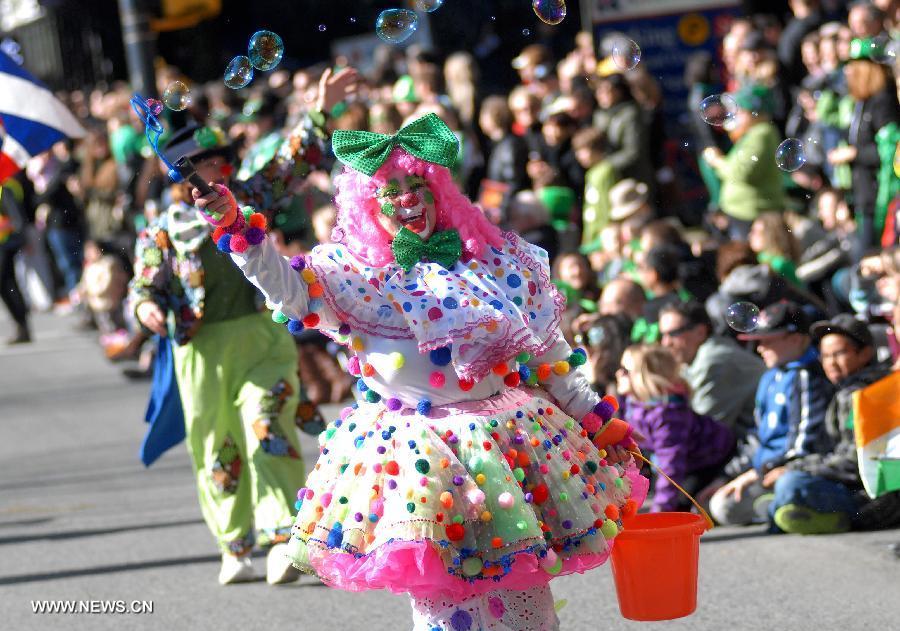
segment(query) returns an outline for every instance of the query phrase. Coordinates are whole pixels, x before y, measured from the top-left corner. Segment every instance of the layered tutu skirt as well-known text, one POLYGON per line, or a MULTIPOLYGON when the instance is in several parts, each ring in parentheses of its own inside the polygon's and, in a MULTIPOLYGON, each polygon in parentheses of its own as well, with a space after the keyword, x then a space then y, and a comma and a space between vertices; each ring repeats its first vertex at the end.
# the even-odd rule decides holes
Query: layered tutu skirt
POLYGON ((523 590, 546 583, 554 576, 591 569, 605 562, 621 526, 620 515, 641 505, 648 487, 634 465, 609 465, 585 436, 577 422, 560 411, 543 391, 518 387, 486 400, 432 408, 427 418, 408 408, 393 413, 380 404, 362 404, 320 434, 321 455, 304 488, 298 491, 298 512, 289 548, 296 567, 319 576, 326 584, 346 590, 387 589, 423 597, 465 598, 497 589, 523 590))

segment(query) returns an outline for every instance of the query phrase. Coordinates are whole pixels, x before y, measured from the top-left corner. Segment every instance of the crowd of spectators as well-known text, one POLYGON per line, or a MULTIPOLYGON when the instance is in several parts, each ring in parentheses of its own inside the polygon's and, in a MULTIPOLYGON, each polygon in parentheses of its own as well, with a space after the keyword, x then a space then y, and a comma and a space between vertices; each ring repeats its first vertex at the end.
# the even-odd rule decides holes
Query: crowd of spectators
MULTIPOLYGON (((389 134, 426 113, 437 113, 459 137, 462 149, 453 171, 457 183, 496 222, 548 250, 556 283, 567 299, 563 333, 588 352, 587 372, 598 392, 620 396, 623 416, 638 428, 642 446, 671 477, 707 504, 720 523, 769 522, 773 531, 822 532, 900 525, 900 500, 895 492, 873 501, 864 498, 853 441, 850 393, 889 375, 900 351, 900 133, 896 55, 900 26, 900 1, 860 1, 833 14, 817 0, 790 0, 790 15, 744 15, 733 20, 721 45, 721 64, 705 52, 694 55, 685 67, 691 117, 688 129, 675 130, 662 114, 662 89, 642 64, 627 70, 615 66, 610 38, 597 42, 582 32, 569 53, 558 59, 542 44, 527 45, 511 62, 521 80, 513 90, 499 94, 481 79, 477 59, 469 52, 440 53, 419 48, 380 51, 354 95, 330 111, 329 129, 362 129, 389 134), (708 200, 701 222, 685 211, 662 147, 675 139, 689 147, 708 200), (804 165, 785 171, 775 153, 787 137, 802 141, 804 165), (722 124, 709 124, 699 103, 722 94, 722 124)), ((113 361, 142 358, 127 374, 137 378, 149 372, 146 332, 124 306, 136 237, 172 199, 169 185, 129 103, 131 88, 120 84, 62 95, 89 132, 80 142, 61 143, 4 185, 3 212, 12 228, 0 251, 0 290, 16 326, 11 343, 29 342, 28 309, 75 310, 83 327, 96 328, 107 356, 113 361)), ((236 179, 245 180, 266 167, 289 130, 304 123, 326 65, 290 72, 278 69, 246 90, 232 91, 220 83, 192 86, 192 102, 184 112, 165 111, 167 129, 210 129, 228 138, 236 179)), ((287 257, 331 239, 334 159, 326 154, 274 218, 274 238, 287 257)), ((317 334, 303 333, 298 369, 308 402, 340 401, 351 393, 338 351, 317 334)), ((663 480, 656 485, 652 510, 686 509, 686 500, 663 480)), ((157 70, 158 91, 187 76, 163 63, 157 70)))

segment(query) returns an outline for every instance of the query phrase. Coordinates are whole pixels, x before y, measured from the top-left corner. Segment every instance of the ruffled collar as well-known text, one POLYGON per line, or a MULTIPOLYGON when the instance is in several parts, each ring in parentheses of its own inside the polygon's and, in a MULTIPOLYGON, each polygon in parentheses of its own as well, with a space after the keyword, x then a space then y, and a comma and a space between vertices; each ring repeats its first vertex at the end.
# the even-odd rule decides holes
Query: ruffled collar
POLYGON ((481 259, 459 262, 449 270, 434 262, 419 262, 407 273, 395 262, 379 268, 368 266, 358 260, 342 245, 318 246, 307 259, 324 291, 323 300, 351 330, 388 339, 415 340, 421 353, 449 345, 454 368, 460 378, 480 380, 496 365, 524 351, 538 356, 554 343, 565 299, 551 283, 546 252, 511 233, 503 233, 504 242, 500 248, 489 248, 481 259))

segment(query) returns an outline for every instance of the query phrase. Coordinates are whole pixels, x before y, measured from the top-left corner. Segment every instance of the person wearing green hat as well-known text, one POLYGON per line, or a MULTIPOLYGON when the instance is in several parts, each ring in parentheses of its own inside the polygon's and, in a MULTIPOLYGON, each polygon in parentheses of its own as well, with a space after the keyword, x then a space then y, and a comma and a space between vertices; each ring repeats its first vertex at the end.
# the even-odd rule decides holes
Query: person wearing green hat
POLYGON ((773 95, 767 87, 753 84, 748 84, 741 87, 733 96, 737 109, 728 127, 728 132, 734 144, 726 155, 716 147, 709 147, 703 151, 703 158, 714 168, 721 179, 720 206, 729 219, 729 236, 735 240, 746 240, 752 223, 762 212, 770 210, 783 211, 784 198, 783 179, 774 157, 781 140, 779 133, 771 120, 774 104, 773 95))
POLYGON ((895 81, 889 69, 876 61, 885 53, 881 41, 870 39, 853 39, 850 46, 850 59, 844 68, 849 93, 855 102, 850 126, 849 145, 833 149, 828 155, 828 161, 835 165, 849 164, 852 168, 853 203, 863 249, 875 246, 884 227, 891 190, 896 193, 900 182, 891 165, 893 161, 893 149, 890 144, 892 138, 896 139, 896 127, 900 116, 895 81))

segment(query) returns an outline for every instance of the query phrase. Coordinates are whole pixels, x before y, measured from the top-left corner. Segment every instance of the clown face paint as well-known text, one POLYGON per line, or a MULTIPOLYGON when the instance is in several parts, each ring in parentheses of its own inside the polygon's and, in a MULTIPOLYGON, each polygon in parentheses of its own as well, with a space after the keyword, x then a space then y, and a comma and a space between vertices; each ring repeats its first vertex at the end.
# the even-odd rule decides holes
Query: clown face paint
POLYGON ((387 175, 386 183, 376 191, 376 198, 381 209, 377 216, 380 225, 393 237, 404 227, 415 233, 423 239, 429 238, 435 228, 436 212, 433 196, 424 178, 416 175, 410 175, 399 169, 392 169, 387 175))

